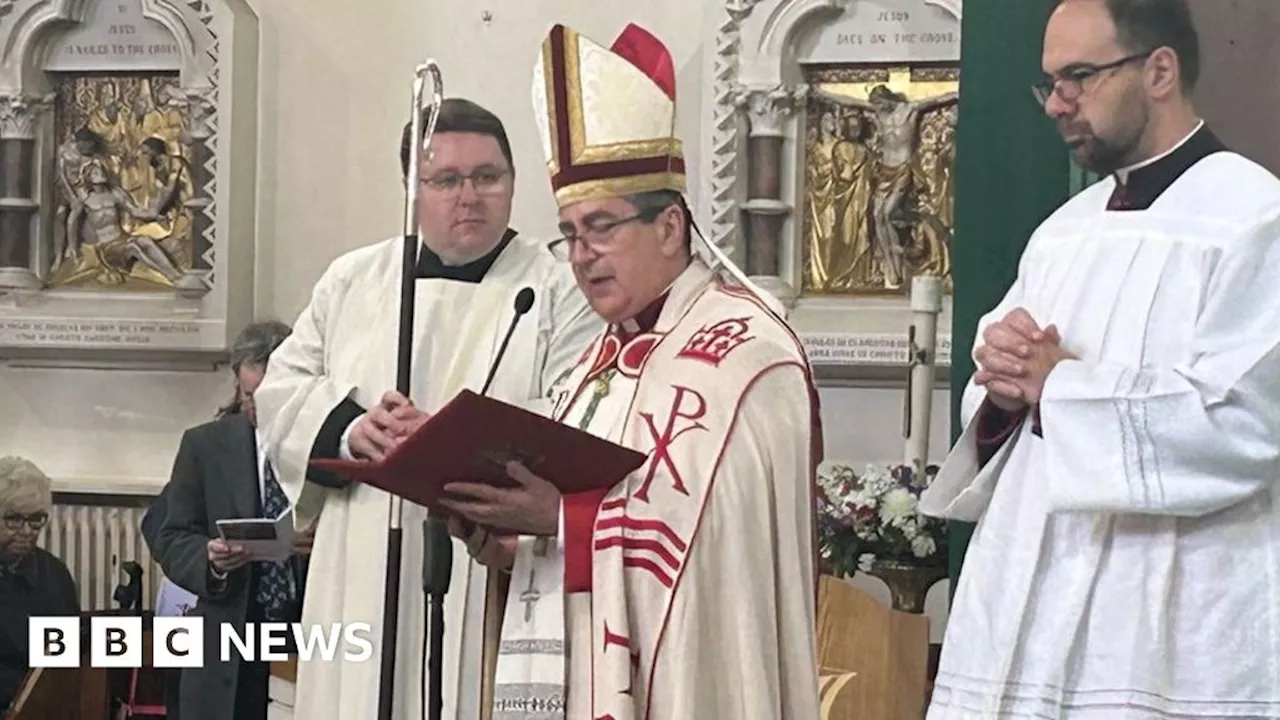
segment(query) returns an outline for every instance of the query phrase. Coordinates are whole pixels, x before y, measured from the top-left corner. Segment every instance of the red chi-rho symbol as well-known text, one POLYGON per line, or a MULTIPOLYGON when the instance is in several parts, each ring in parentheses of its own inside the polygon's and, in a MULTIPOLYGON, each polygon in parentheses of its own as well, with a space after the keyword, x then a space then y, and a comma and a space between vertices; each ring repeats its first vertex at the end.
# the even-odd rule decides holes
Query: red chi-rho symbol
POLYGON ((670 411, 663 428, 659 430, 653 414, 646 412, 638 413, 646 425, 654 446, 650 457, 648 470, 641 486, 633 495, 634 499, 648 503, 651 485, 659 471, 664 470, 669 474, 673 490, 687 496, 689 492, 671 453, 672 444, 682 435, 692 430, 707 431, 707 426, 700 422, 708 410, 707 401, 699 392, 689 387, 673 385, 674 393, 670 411), (692 401, 686 407, 685 398, 692 401), (678 427, 680 420, 686 421, 678 427))
POLYGON ((754 338, 748 334, 749 329, 748 318, 731 318, 703 327, 692 336, 684 348, 678 352, 677 357, 694 359, 717 367, 731 351, 754 338))

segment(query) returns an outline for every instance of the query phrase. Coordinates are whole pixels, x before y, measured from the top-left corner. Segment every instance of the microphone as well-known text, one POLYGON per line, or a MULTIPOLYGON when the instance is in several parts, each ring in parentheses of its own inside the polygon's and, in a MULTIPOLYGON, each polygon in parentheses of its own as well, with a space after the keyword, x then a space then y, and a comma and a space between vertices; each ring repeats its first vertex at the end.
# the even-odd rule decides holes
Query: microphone
MULTIPOLYGON (((429 626, 443 627, 443 599, 449 590, 452 569, 453 541, 447 529, 445 517, 430 512, 422 525, 424 542, 423 569, 423 588, 428 600, 429 626)), ((424 700, 424 709, 432 719, 440 718, 443 644, 443 632, 431 633, 423 649, 425 655, 430 648, 429 656, 424 658, 424 672, 429 673, 429 688, 423 688, 430 698, 424 700)), ((487 394, 517 326, 522 317, 530 311, 534 303, 535 293, 532 287, 523 287, 514 299, 514 315, 491 366, 481 392, 482 397, 487 394)), ((464 522, 469 529, 472 524, 464 522)))
POLYGON ((486 396, 494 379, 498 368, 504 356, 514 332, 521 318, 531 310, 535 299, 534 289, 530 287, 523 287, 516 296, 514 302, 514 310, 515 314, 508 328, 507 332, 491 366, 487 377, 480 394, 482 396, 486 396))

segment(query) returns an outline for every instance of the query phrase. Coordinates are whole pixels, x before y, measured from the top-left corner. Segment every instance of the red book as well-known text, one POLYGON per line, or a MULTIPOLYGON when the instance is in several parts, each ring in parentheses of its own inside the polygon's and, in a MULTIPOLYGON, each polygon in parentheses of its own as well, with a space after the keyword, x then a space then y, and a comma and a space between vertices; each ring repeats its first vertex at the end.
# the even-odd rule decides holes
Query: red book
POLYGON ((437 505, 446 484, 457 482, 484 482, 501 486, 513 485, 504 468, 509 461, 518 461, 566 495, 612 487, 644 463, 645 455, 518 407, 464 389, 380 462, 315 459, 309 465, 335 472, 434 510, 443 510, 437 505))

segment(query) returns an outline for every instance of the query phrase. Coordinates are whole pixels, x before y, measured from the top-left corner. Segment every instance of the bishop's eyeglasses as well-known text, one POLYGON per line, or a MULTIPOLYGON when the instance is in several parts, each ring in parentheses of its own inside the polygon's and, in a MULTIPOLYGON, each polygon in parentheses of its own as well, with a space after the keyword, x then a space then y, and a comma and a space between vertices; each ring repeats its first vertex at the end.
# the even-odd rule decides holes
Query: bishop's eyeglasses
POLYGON ((661 210, 656 211, 643 211, 631 216, 588 223, 583 231, 570 233, 549 243, 548 248, 558 259, 567 259, 577 243, 581 242, 598 254, 608 253, 612 247, 616 229, 626 224, 637 221, 648 222, 653 220, 661 210))
POLYGON ((24 526, 33 531, 37 532, 43 529, 48 522, 49 518, 48 514, 44 512, 35 512, 37 513, 25 514, 11 513, 3 515, 3 523, 6 530, 13 532, 19 532, 24 526))
POLYGON ((482 167, 468 174, 449 171, 438 174, 428 178, 421 178, 420 182, 430 190, 444 194, 453 194, 459 192, 469 179, 476 194, 494 194, 503 191, 503 181, 509 173, 505 170, 491 167, 482 167))
POLYGON ((1060 99, 1066 102, 1074 102, 1082 96, 1087 83, 1107 71, 1114 70, 1133 62, 1146 59, 1155 51, 1153 50, 1126 56, 1114 61, 1102 64, 1093 64, 1083 63, 1070 65, 1055 76, 1048 77, 1032 86, 1032 92, 1041 106, 1046 104, 1051 96, 1056 93, 1060 99))

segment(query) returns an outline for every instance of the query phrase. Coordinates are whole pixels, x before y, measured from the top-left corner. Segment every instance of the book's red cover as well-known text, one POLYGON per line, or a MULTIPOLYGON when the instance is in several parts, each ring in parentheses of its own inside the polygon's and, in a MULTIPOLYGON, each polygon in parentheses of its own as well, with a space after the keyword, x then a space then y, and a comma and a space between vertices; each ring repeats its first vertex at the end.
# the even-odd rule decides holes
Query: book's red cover
POLYGON ((645 455, 518 407, 464 389, 380 462, 316 459, 309 462, 311 466, 333 471, 436 511, 445 484, 462 481, 508 486, 514 482, 506 475, 505 465, 512 460, 522 462, 530 471, 554 484, 564 495, 613 487, 645 462, 645 455))

